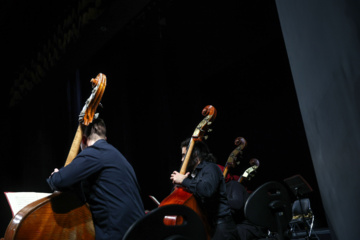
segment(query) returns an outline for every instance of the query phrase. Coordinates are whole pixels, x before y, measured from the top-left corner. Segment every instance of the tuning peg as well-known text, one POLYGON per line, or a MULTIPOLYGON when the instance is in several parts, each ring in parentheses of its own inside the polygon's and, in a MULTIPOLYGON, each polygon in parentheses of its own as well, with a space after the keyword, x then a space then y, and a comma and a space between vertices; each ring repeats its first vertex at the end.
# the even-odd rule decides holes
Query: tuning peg
POLYGON ((212 129, 208 129, 208 132, 212 132, 213 130, 212 129))
POLYGON ((207 134, 205 137, 204 135, 204 139, 207 140, 208 138, 207 134))
POLYGON ((211 125, 213 123, 209 121, 207 124, 207 125, 211 125))

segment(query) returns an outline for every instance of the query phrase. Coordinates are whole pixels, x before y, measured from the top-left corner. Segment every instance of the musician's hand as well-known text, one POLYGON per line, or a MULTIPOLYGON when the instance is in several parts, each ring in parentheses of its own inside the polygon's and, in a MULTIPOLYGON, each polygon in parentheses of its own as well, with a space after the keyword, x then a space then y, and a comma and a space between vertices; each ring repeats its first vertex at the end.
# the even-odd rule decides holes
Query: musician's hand
POLYGON ((184 175, 179 173, 180 172, 174 171, 171 175, 170 179, 172 180, 172 183, 179 184, 181 184, 185 178, 187 178, 189 174, 189 172, 184 175))
POLYGON ((50 176, 54 174, 54 173, 59 171, 56 167, 53 172, 52 172, 50 176))

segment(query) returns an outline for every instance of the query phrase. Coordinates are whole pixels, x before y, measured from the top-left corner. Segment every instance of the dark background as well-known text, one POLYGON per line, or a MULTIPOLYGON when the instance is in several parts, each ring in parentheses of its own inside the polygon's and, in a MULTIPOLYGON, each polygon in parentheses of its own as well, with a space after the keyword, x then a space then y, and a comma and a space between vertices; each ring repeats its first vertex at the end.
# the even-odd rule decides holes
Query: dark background
MULTIPOLYGON (((150 210, 157 207, 147 195, 154 195, 160 201, 170 193, 171 185, 169 178, 171 171, 179 169, 180 155, 180 142, 191 135, 202 118, 201 111, 207 105, 213 105, 218 111, 207 142, 220 164, 224 165, 231 151, 235 148, 234 139, 242 135, 248 142, 239 167, 231 171, 240 175, 249 166, 248 162, 252 157, 260 160, 260 166, 254 178, 244 183, 250 191, 270 180, 281 181, 296 174, 303 176, 314 190, 309 195, 315 215, 315 228, 328 227, 307 141, 275 3, 271 1, 252 1, 242 2, 233 0, 217 1, 104 1, 5 1, 1 9, 2 53, 3 96, 2 123, 1 191, 23 191, 50 192, 45 180, 56 167, 63 167, 76 130, 78 114, 91 92, 90 80, 101 72, 107 76, 108 82, 102 101, 103 107, 98 109, 108 128, 108 141, 122 152, 135 169, 142 191, 145 208, 150 210)), ((12 216, 4 194, 1 198, 1 237, 12 216)))

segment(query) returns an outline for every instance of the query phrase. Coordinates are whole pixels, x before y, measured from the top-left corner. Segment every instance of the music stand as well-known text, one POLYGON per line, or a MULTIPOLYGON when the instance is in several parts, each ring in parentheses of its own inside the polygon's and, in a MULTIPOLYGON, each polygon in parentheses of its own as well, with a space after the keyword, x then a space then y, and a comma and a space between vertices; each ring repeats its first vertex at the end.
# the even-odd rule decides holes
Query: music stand
POLYGON ((298 200, 299 198, 299 197, 312 192, 313 191, 311 187, 308 183, 301 175, 298 174, 291 177, 284 179, 284 181, 296 197, 298 200))
MULTIPOLYGON (((310 203, 308 199, 304 199, 302 200, 301 197, 313 191, 311 187, 308 183, 301 175, 298 174, 291 177, 284 179, 284 181, 288 186, 296 197, 299 204, 300 210, 302 214, 303 217, 301 219, 305 226, 306 222, 304 216, 305 214, 304 207, 308 206, 309 209, 310 203), (307 202, 307 205, 303 206, 302 205, 307 202), (304 203, 302 202, 304 200, 304 203)), ((311 229, 310 231, 306 228, 305 228, 307 235, 308 236, 304 239, 309 239, 311 233, 311 229)), ((295 204, 296 200, 294 203, 295 204)), ((294 212, 294 207, 293 210, 294 212)))

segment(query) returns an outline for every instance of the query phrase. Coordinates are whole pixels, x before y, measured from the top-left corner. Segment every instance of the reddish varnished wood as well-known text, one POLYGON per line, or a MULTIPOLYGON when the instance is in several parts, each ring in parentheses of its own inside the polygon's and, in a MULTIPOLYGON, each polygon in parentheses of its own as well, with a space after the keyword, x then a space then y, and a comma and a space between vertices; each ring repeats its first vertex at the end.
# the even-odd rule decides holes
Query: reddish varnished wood
MULTIPOLYGON (((175 190, 167 197, 163 200, 159 206, 159 207, 167 205, 174 204, 183 205, 188 207, 195 211, 200 217, 204 224, 205 228, 209 227, 208 226, 208 222, 206 218, 206 216, 200 208, 193 194, 187 191, 182 187, 175 187, 175 190)), ((170 216, 164 219, 164 224, 169 225, 180 225, 182 222, 182 217, 170 216)))
POLYGON ((160 207, 165 205, 172 204, 184 205, 189 207, 199 213, 201 212, 201 210, 198 205, 196 200, 193 196, 193 194, 187 191, 182 187, 175 187, 175 190, 167 197, 161 202, 160 207))
POLYGON ((87 205, 80 202, 76 196, 69 193, 65 193, 55 192, 49 196, 38 200, 28 205, 22 209, 13 217, 8 226, 5 233, 4 240, 13 239, 25 240, 44 239, 95 239, 95 233, 91 213, 87 205))

